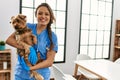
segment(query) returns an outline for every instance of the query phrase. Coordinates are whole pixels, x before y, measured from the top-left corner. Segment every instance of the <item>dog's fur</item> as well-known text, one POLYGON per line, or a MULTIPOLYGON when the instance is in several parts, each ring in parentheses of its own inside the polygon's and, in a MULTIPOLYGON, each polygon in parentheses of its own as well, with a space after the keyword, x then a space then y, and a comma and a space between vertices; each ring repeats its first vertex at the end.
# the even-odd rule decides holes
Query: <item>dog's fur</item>
MULTIPOLYGON (((18 45, 22 46, 24 49, 17 49, 17 50, 19 54, 20 55, 24 57, 25 61, 26 62, 28 66, 32 66, 28 59, 28 56, 30 52, 29 49, 29 47, 37 43, 37 39, 36 38, 32 33, 31 29, 29 29, 26 25, 26 16, 21 14, 16 15, 18 16, 12 16, 11 18, 11 22, 10 22, 15 30, 16 40, 18 45)), ((35 71, 31 71, 31 72, 34 78, 35 76, 36 80, 43 80, 43 77, 36 72, 35 71)))
POLYGON ((21 56, 25 55, 24 52, 24 51, 25 50, 25 51, 28 55, 29 51, 28 46, 31 46, 37 43, 37 39, 36 38, 32 33, 31 29, 29 29, 26 25, 26 16, 21 14, 16 15, 18 16, 12 16, 11 19, 11 23, 13 27, 15 30, 16 38, 18 45, 20 45, 24 47, 25 49, 24 50, 21 50, 19 49, 17 50, 18 52, 21 56))

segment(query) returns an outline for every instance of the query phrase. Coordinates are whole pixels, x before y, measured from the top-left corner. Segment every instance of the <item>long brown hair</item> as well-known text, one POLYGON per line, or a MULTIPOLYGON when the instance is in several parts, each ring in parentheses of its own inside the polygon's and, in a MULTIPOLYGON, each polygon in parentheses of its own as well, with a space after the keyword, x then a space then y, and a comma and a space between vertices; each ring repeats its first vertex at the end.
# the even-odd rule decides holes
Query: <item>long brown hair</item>
POLYGON ((36 17, 38 9, 43 6, 47 8, 50 14, 50 20, 47 26, 48 34, 50 41, 50 50, 52 50, 54 46, 53 44, 52 37, 51 25, 55 20, 55 18, 52 10, 50 6, 46 3, 44 3, 40 4, 36 9, 35 14, 36 17))

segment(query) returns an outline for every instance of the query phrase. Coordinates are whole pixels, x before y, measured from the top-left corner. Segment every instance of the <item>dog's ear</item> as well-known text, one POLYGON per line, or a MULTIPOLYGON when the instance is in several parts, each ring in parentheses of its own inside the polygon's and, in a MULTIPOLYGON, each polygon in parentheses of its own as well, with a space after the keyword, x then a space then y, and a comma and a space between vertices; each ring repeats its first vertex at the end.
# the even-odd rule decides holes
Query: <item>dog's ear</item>
POLYGON ((20 17, 18 18, 25 19, 26 17, 26 16, 21 14, 17 15, 20 17))
POLYGON ((11 19, 10 24, 11 22, 14 18, 16 16, 12 16, 11 19))
POLYGON ((11 19, 12 20, 15 16, 12 16, 11 19))

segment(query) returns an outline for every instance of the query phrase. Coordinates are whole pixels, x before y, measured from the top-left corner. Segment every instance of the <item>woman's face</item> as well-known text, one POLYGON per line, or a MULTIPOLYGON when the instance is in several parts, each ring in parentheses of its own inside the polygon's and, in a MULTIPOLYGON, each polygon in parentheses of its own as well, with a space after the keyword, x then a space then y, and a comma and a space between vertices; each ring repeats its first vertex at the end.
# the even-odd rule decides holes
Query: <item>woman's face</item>
POLYGON ((37 18, 38 24, 40 24, 42 26, 47 26, 50 20, 50 13, 46 7, 42 6, 43 7, 38 8, 36 16, 37 18))

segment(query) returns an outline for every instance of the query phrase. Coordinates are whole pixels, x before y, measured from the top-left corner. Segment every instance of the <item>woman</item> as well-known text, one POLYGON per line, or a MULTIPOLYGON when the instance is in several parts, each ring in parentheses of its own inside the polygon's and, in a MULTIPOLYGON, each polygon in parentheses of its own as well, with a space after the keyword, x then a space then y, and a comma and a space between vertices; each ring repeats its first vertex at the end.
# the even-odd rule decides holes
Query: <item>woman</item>
MULTIPOLYGON (((49 67, 52 66, 52 65, 54 61, 55 54, 57 53, 58 49, 57 37, 51 30, 51 25, 55 20, 52 10, 48 4, 47 3, 43 3, 37 7, 36 10, 35 15, 38 23, 36 24, 32 24, 28 23, 27 25, 32 31, 34 35, 36 35, 38 43, 37 41, 37 43, 34 47, 38 55, 40 55, 40 57, 42 61, 35 65, 31 67, 28 67, 21 56, 18 56, 18 62, 16 66, 15 73, 15 80, 35 80, 35 79, 30 77, 30 72, 28 71, 33 70, 35 70, 40 74, 43 76, 44 80, 50 80, 50 72, 49 67)), ((22 49, 22 47, 18 45, 17 44, 16 40, 15 39, 15 33, 13 33, 6 41, 6 43, 14 47, 22 49)), ((31 55, 35 57, 37 56, 31 55)))

